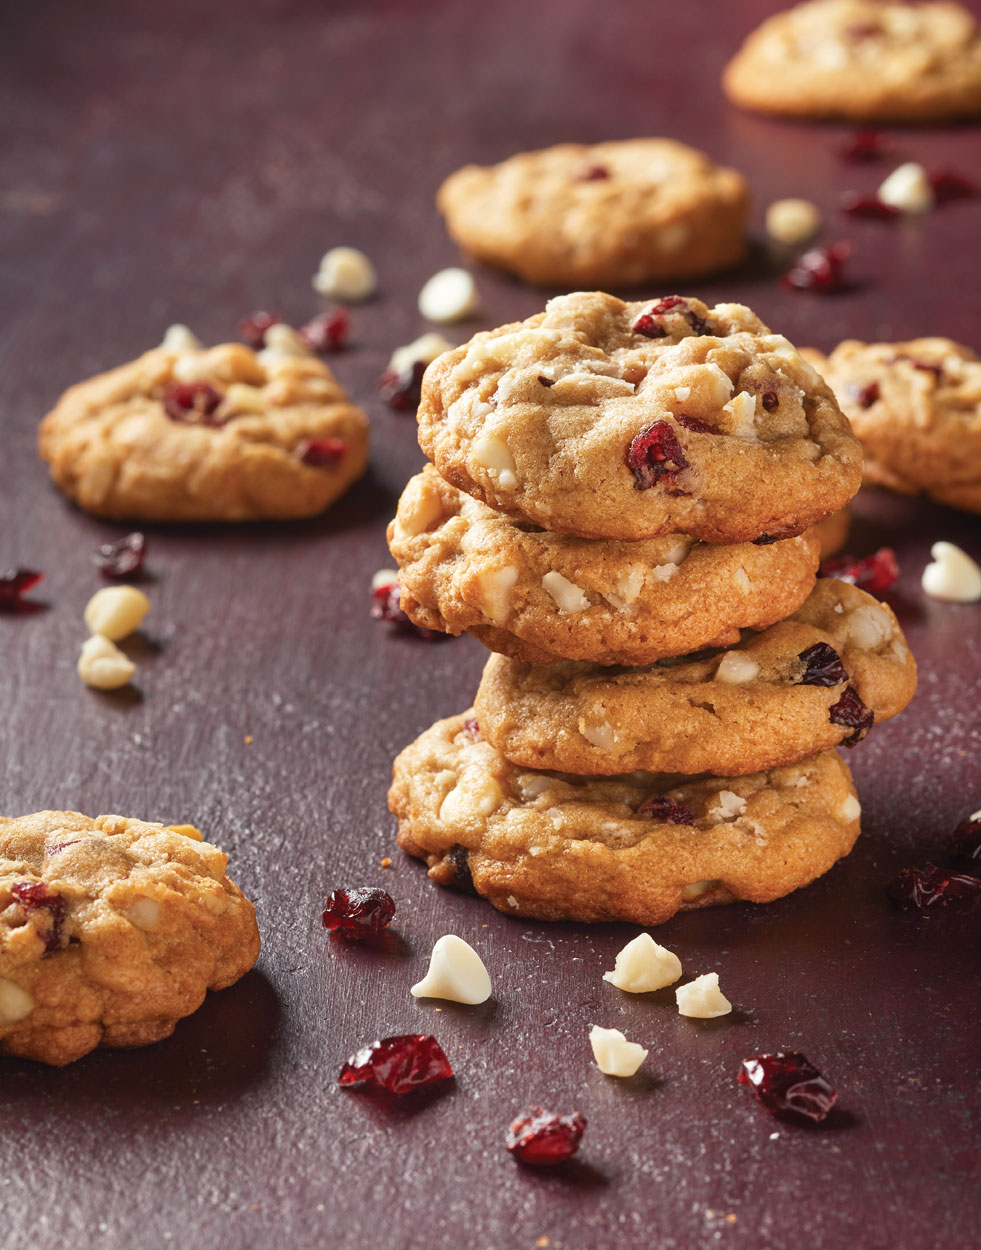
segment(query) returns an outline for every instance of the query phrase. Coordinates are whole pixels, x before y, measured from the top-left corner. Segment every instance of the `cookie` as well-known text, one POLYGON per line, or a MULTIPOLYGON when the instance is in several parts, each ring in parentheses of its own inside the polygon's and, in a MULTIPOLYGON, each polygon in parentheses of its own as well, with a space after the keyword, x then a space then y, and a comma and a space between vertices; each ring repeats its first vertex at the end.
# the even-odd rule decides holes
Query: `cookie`
POLYGON ((606 664, 646 664, 660 658, 738 641, 740 629, 770 625, 801 606, 814 585, 820 543, 814 531, 769 545, 709 545, 678 534, 641 541, 599 541, 543 531, 496 512, 442 480, 430 465, 408 483, 388 533, 390 549, 400 566, 400 607, 421 627, 457 634, 467 629, 491 649, 518 659, 545 662, 563 658, 606 664))
POLYGON ((586 774, 616 774, 638 770, 690 774, 743 775, 789 764, 821 751, 857 741, 872 723, 889 719, 905 708, 916 688, 916 666, 891 609, 856 587, 833 579, 822 579, 797 613, 719 654, 675 660, 641 668, 618 670, 570 662, 534 666, 495 655, 488 660, 474 705, 483 736, 516 765, 586 774))
POLYGON ((822 562, 837 554, 844 546, 847 541, 851 525, 851 510, 847 507, 817 523, 810 532, 817 537, 819 545, 819 557, 822 562))
POLYGON ((865 481, 905 493, 925 493, 943 504, 981 514, 981 359, 968 348, 944 338, 923 338, 905 342, 868 344, 851 339, 840 343, 828 357, 805 348, 806 356, 832 388, 865 449, 865 481))
POLYGON ((225 344, 206 350, 172 351, 162 347, 145 353, 137 360, 69 388, 41 424, 38 448, 57 487, 85 510, 101 517, 149 521, 233 521, 308 517, 324 510, 363 473, 368 457, 368 428, 365 414, 350 402, 326 366, 311 355, 257 354, 240 344, 225 344))
POLYGON ((581 287, 615 287, 705 275, 734 265, 746 253, 749 194, 745 179, 735 170, 721 167, 699 151, 668 139, 634 139, 592 145, 566 144, 513 156, 494 167, 468 166, 452 174, 440 187, 436 200, 451 236, 466 252, 534 284, 574 289, 581 287))
POLYGON ((70 1063, 97 1047, 143 1046, 171 1035, 178 1020, 199 1008, 208 990, 232 985, 254 965, 260 949, 253 906, 226 876, 227 856, 214 846, 160 825, 108 815, 92 819, 75 812, 44 811, 0 821, 0 1051, 54 1065, 70 1063))
POLYGON ((638 540, 681 532, 707 542, 730 543, 796 535, 845 505, 861 483, 861 449, 826 384, 786 339, 771 332, 749 309, 732 303, 709 309, 698 300, 678 297, 629 304, 601 292, 557 296, 540 315, 477 335, 470 342, 443 354, 426 369, 418 413, 420 445, 446 481, 496 509, 549 530, 587 537, 638 540))
POLYGON ((647 774, 602 778, 529 771, 510 763, 480 736, 472 712, 437 722, 396 758, 388 804, 397 817, 401 849, 428 862, 431 877, 440 884, 476 891, 503 912, 544 920, 623 921, 644 925, 659 924, 677 912, 742 899, 766 903, 809 883, 849 852, 859 832, 860 808, 846 764, 832 751, 794 765, 751 776, 689 780, 647 774))
POLYGON ((886 0, 812 0, 768 18, 746 41, 724 71, 723 88, 730 99, 740 106, 764 112, 811 118, 836 118, 859 121, 922 123, 981 114, 981 35, 974 17, 961 5, 933 0, 923 3, 897 3, 886 0))

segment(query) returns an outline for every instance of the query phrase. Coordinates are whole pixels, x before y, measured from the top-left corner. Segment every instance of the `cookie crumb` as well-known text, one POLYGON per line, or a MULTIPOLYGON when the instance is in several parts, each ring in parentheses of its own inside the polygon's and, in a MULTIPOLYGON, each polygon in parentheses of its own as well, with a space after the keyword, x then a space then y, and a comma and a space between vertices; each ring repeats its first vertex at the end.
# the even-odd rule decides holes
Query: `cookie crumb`
POLYGON ((385 857, 380 860, 380 867, 387 869, 392 869, 393 860, 389 857, 385 857))
POLYGON ((247 746, 251 746, 254 740, 252 735, 246 735, 244 738, 244 744, 247 746))

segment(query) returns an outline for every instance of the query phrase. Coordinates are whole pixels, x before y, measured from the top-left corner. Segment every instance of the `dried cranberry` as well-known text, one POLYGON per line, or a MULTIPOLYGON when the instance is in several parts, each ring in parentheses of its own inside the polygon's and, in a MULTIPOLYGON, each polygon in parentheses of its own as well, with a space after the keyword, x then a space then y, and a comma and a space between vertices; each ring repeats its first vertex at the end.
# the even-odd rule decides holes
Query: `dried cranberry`
POLYGON ((889 363, 905 362, 910 364, 919 371, 931 373, 935 378, 939 382, 943 374, 943 368, 942 364, 926 361, 920 358, 916 358, 906 354, 897 354, 889 359, 889 363))
POLYGON ((135 531, 114 542, 103 544, 92 557, 92 561, 107 580, 119 580, 133 577, 141 571, 145 558, 147 546, 145 537, 142 532, 135 531))
POLYGON ((739 1082, 749 1088, 760 1103, 771 1112, 789 1112, 820 1122, 826 1118, 837 1100, 837 1093, 819 1071, 800 1052, 777 1052, 772 1054, 762 1054, 743 1060, 738 1077, 739 1082))
POLYGON ((978 189, 975 183, 963 176, 952 171, 944 169, 934 169, 928 172, 928 178, 937 204, 943 204, 955 199, 972 198, 977 194, 978 189))
POLYGON ((0 612, 14 612, 27 609, 34 605, 22 598, 26 593, 44 579, 44 574, 39 571, 21 568, 0 574, 0 612))
POLYGON ((462 727, 462 732, 475 741, 480 739, 480 733, 478 721, 476 717, 470 717, 464 723, 462 727))
POLYGON ((684 315, 695 334, 700 336, 711 333, 711 327, 707 321, 690 308, 687 300, 679 296, 669 296, 661 300, 638 318, 633 327, 634 332, 650 338, 666 337, 667 331, 657 319, 670 312, 679 312, 684 315))
POLYGON ((333 465, 339 462, 348 451, 348 442, 340 438, 332 437, 330 438, 310 438, 302 440, 296 448, 296 456, 305 464, 312 467, 323 467, 333 465))
POLYGON ((981 813, 961 821, 947 839, 948 854, 954 863, 981 870, 981 813))
POLYGON ((882 28, 878 23, 870 22, 854 23, 846 27, 846 33, 853 39, 863 39, 873 37, 882 33, 882 28))
POLYGON ((452 872, 452 876, 445 879, 441 876, 440 884, 457 892, 477 897, 477 891, 474 885, 470 869, 468 851, 466 847, 461 844, 455 844, 444 854, 440 864, 441 868, 445 866, 452 872))
POLYGON ((866 130, 856 132, 843 140, 838 149, 839 156, 846 161, 855 163, 875 161, 891 154, 893 150, 893 144, 878 132, 866 130))
POLYGON ((554 385, 555 380, 544 375, 538 375, 538 382, 544 387, 549 388, 554 385))
POLYGON ((922 911, 945 907, 952 902, 970 901, 981 895, 981 876, 954 872, 929 863, 922 865, 903 869, 888 883, 887 892, 890 899, 899 906, 918 909, 922 911))
POLYGON ((241 337, 251 349, 258 351, 264 346, 266 333, 272 326, 283 322, 282 314, 260 310, 239 322, 239 332, 241 337))
POLYGON ((843 739, 843 745, 851 747, 857 744, 868 732, 874 723, 874 713, 866 706, 853 686, 847 686, 837 703, 828 710, 830 723, 850 728, 853 732, 843 739))
POLYGON ((431 1035, 407 1034, 393 1036, 378 1040, 362 1048, 345 1063, 338 1078, 338 1084, 346 1086, 370 1083, 399 1096, 415 1089, 453 1076, 453 1071, 441 1047, 431 1035))
POLYGON ((675 419, 682 427, 693 432, 712 434, 717 434, 719 431, 701 419, 683 414, 675 416, 675 419))
POLYGON ((585 169, 578 177, 577 181, 592 181, 609 179, 611 175, 608 168, 599 164, 593 164, 585 169))
POLYGON ((336 888, 327 897, 322 917, 323 927, 352 941, 360 941, 377 936, 387 928, 395 914, 395 903, 386 891, 375 887, 359 887, 348 889, 336 888))
POLYGON ((872 555, 862 558, 847 555, 839 556, 824 562, 820 568, 820 576, 834 578, 854 585, 871 594, 881 594, 894 585, 899 575, 899 568, 894 551, 889 548, 881 548, 872 555))
POLYGON ((215 427, 224 423, 213 415, 223 398, 221 393, 206 382, 177 383, 168 387, 163 394, 163 405, 167 416, 177 422, 215 427))
POLYGON ((392 625, 400 632, 417 636, 427 641, 438 641, 451 637, 447 633, 418 626, 412 621, 400 606, 400 588, 397 582, 392 582, 373 588, 373 605, 371 609, 371 615, 373 619, 387 622, 392 625))
POLYGON ((870 195, 850 190, 842 194, 840 203, 842 211, 850 216, 863 219, 878 220, 890 220, 899 216, 899 209, 892 205, 882 200, 876 195, 870 195))
POLYGON ((26 913, 42 910, 48 911, 50 918, 50 927, 39 934, 44 943, 46 954, 63 947, 63 931, 68 909, 68 900, 63 896, 51 891, 44 882, 31 883, 22 882, 13 884, 10 888, 12 893, 26 913))
POLYGON ((762 546, 771 545, 781 540, 781 536, 778 534, 765 533, 752 540, 753 545, 758 545, 762 546))
POLYGON ((843 271, 844 263, 851 251, 850 244, 839 242, 824 248, 814 248, 802 254, 783 278, 783 284, 790 290, 812 290, 828 293, 842 290, 846 284, 843 271))
POLYGON ((640 315, 633 325, 633 332, 652 339, 666 337, 668 331, 648 313, 640 315))
POLYGON ((511 1124, 506 1137, 506 1147, 520 1162, 535 1166, 552 1165, 566 1161, 577 1153, 586 1125, 586 1119, 577 1111, 563 1117, 538 1106, 523 1111, 511 1124))
POLYGON ((663 420, 657 421, 632 439, 627 452, 626 461, 635 477, 635 489, 644 490, 652 488, 665 476, 672 476, 690 466, 670 424, 663 420))
POLYGON ((398 411, 414 411, 421 399, 421 384, 426 365, 422 360, 412 362, 410 366, 398 371, 389 369, 381 375, 379 387, 381 397, 389 406, 398 411))
POLYGON ((848 681, 848 675, 841 663, 839 654, 828 643, 818 642, 807 648, 798 655, 798 660, 804 663, 804 673, 795 684, 812 685, 822 687, 831 687, 848 681))
POLYGON ((315 316, 298 330, 300 336, 311 350, 318 353, 323 353, 336 351, 343 347, 347 339, 349 331, 349 316, 346 309, 339 307, 315 316))
POLYGON ((779 405, 779 396, 775 391, 767 390, 761 394, 761 403, 765 411, 770 412, 774 411, 779 405))
POLYGON ((688 808, 676 803, 662 795, 652 795, 643 802, 637 810, 638 817, 647 817, 662 823, 684 824, 693 826, 695 822, 693 814, 688 808))
POLYGON ((856 401, 862 409, 867 409, 880 398, 880 384, 874 380, 861 387, 853 389, 856 401))

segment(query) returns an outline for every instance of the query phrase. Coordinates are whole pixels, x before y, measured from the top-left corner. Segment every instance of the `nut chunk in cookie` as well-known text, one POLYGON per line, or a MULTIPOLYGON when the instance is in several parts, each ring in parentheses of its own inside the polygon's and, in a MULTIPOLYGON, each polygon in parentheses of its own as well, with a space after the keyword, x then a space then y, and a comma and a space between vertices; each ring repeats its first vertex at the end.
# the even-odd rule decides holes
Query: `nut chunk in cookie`
POLYGON ((229 987, 254 966, 260 945, 253 906, 226 875, 227 856, 190 826, 169 827, 108 815, 93 819, 76 812, 46 811, 0 820, 0 1051, 56 1065, 72 1062, 98 1046, 131 1048, 169 1037, 179 1019, 196 1011, 208 991, 229 987))
POLYGON ((86 511, 109 518, 154 521, 228 521, 301 518, 322 512, 364 472, 368 450, 368 422, 362 410, 351 403, 325 364, 315 358, 292 331, 276 336, 275 345, 257 353, 241 344, 224 344, 206 350, 183 328, 172 327, 162 345, 132 362, 69 388, 40 425, 39 450, 56 485, 86 511))
POLYGON ((437 202, 452 237, 464 250, 531 283, 566 288, 615 287, 706 275, 735 264, 746 252, 749 197, 746 181, 737 171, 716 165, 704 153, 668 139, 634 139, 593 145, 563 144, 544 150, 520 153, 493 167, 468 166, 452 174, 438 191, 437 202))
POLYGON ((629 304, 602 292, 582 292, 551 299, 544 313, 482 334, 443 354, 426 369, 418 415, 420 444, 444 479, 493 508, 550 531, 595 538, 640 540, 677 532, 718 544, 791 537, 845 506, 861 482, 861 448, 826 384, 785 337, 774 334, 744 305, 722 304, 710 309, 698 299, 675 296, 629 304))
POLYGON ((981 114, 981 33, 973 15, 962 5, 939 0, 905 4, 889 0, 809 0, 785 12, 774 14, 750 35, 724 72, 723 86, 730 99, 740 106, 764 112, 814 118, 837 118, 861 121, 925 122, 981 114))

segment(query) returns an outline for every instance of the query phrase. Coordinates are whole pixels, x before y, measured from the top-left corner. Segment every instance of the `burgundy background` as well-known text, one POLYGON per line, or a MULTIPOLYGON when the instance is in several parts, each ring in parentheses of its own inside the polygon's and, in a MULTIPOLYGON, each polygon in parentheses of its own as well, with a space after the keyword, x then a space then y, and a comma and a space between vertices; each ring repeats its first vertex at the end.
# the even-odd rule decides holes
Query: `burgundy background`
MULTIPOLYGON (((931 542, 949 538, 981 556, 977 520, 921 502, 871 495, 860 500, 852 550, 894 545, 904 574, 892 595, 922 669, 915 704, 850 755, 863 800, 865 833, 852 856, 811 888, 766 908, 738 906, 680 917, 656 932, 693 974, 717 969, 737 1012, 713 1023, 679 1018, 671 994, 623 996, 599 979, 633 928, 528 924, 429 885, 420 867, 396 853, 385 798, 392 755, 433 720, 468 706, 485 654, 470 638, 429 646, 367 621, 368 578, 389 563, 383 531, 404 481, 421 463, 412 420, 380 405, 374 383, 391 350, 423 330, 414 301, 424 279, 457 257, 431 205, 438 181, 461 163, 564 140, 672 133, 745 170, 761 208, 778 195, 805 194, 827 210, 827 237, 851 239, 856 290, 833 299, 784 292, 761 259, 696 291, 706 299, 743 299, 792 341, 830 348, 839 338, 948 334, 978 346, 976 255, 980 204, 961 202, 907 225, 850 223, 833 209, 842 189, 875 187, 888 168, 843 167, 834 154, 841 128, 794 125, 743 115, 725 105, 716 84, 724 59, 771 4, 551 3, 253 3, 42 1, 3 8, 0 38, 3 270, 0 563, 43 568, 45 612, 0 620, 2 811, 64 806, 196 823, 231 853, 232 875, 256 901, 265 946, 257 970, 180 1026, 172 1040, 142 1051, 95 1054, 63 1071, 0 1060, 0 1240, 6 1245, 124 1247, 562 1247, 970 1247, 979 1241, 977 912, 921 918, 892 910, 882 886, 900 866, 937 854, 944 833, 981 803, 978 694, 979 607, 936 604, 918 586, 931 542), (233 336, 239 316, 266 305, 300 321, 321 307, 308 282, 323 251, 340 242, 364 247, 382 275, 378 300, 353 311, 353 346, 331 364, 373 419, 372 473, 324 518, 306 524, 152 529, 147 639, 134 641, 139 692, 100 696, 74 676, 84 602, 99 584, 89 552, 124 529, 84 517, 54 494, 34 453, 35 424, 67 384, 135 356, 180 319, 210 342, 233 336), (392 1104, 334 1086, 339 1063, 364 1040, 400 1030, 434 1031, 458 1068, 456 1085, 439 1096, 392 1104), (772 1121, 734 1081, 743 1055, 780 1046, 803 1049, 839 1086, 841 1111, 817 1129, 772 1121), (524 1103, 584 1111, 590 1123, 579 1162, 553 1175, 521 1170, 501 1147, 505 1123, 524 1103), (478 945, 494 977, 495 999, 476 1010, 411 1000, 433 939, 452 930, 478 945), (383 883, 399 902, 395 931, 380 950, 346 949, 325 940, 318 919, 324 893, 338 883, 383 883), (638 1077, 617 1083, 593 1067, 585 1036, 591 1023, 620 1027, 652 1050, 638 1077)), ((965 170, 977 167, 977 128, 903 133, 899 153, 965 170)), ((536 312, 543 294, 479 271, 483 315, 457 335, 536 312)))

